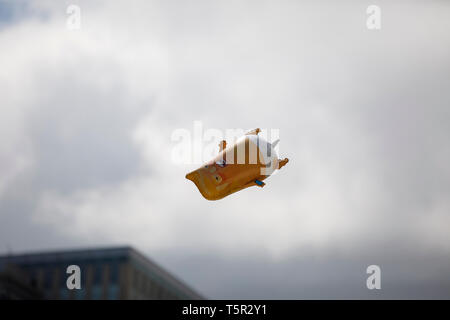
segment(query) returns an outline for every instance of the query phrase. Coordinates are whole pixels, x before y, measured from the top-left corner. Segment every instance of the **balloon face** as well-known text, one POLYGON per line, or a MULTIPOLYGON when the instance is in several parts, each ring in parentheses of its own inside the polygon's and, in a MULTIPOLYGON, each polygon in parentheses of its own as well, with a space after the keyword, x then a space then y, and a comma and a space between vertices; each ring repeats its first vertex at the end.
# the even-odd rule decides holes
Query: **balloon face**
MULTIPOLYGON (((202 195, 209 200, 217 200, 237 191, 250 186, 253 185, 253 177, 260 176, 259 171, 259 166, 255 165, 235 164, 227 164, 223 165, 215 162, 209 162, 202 167, 186 175, 186 178, 194 182, 202 195)), ((260 178, 264 179, 265 177, 260 178)))
POLYGON ((220 191, 224 189, 228 186, 228 182, 224 182, 223 173, 220 173, 216 165, 210 163, 186 175, 186 178, 194 182, 197 187, 201 193, 206 199, 210 200, 219 199, 220 197, 220 191))
MULTIPOLYGON (((253 137, 245 136, 232 146, 220 151, 216 157, 196 170, 187 174, 186 178, 194 182, 203 197, 209 200, 217 200, 225 197, 233 193, 251 186, 264 187, 263 181, 273 171, 272 168, 279 168, 280 164, 275 152, 271 146, 263 140, 254 140, 258 136, 253 137), (272 152, 270 158, 261 153, 259 146, 260 142, 266 143, 272 152)), ((287 158, 283 161, 287 162, 287 158)))

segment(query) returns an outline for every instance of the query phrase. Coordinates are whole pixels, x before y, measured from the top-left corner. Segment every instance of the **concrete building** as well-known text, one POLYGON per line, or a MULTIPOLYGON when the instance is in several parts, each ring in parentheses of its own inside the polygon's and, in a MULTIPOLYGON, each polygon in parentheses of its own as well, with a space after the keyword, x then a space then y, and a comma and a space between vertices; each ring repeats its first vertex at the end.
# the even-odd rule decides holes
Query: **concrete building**
POLYGON ((11 269, 23 275, 15 278, 20 279, 21 286, 28 283, 28 288, 11 287, 11 281, 6 282, 10 287, 6 287, 0 280, 0 292, 4 293, 4 298, 21 299, 20 292, 27 292, 22 298, 37 298, 41 292, 44 299, 103 299, 112 300, 119 299, 123 300, 130 299, 155 299, 159 300, 176 299, 204 299, 198 293, 135 250, 129 247, 36 253, 17 255, 0 256, 0 279, 11 279, 5 277, 11 274, 11 269), (79 266, 80 270, 81 289, 68 289, 66 282, 70 275, 66 272, 69 265, 79 266), (11 296, 14 289, 19 293, 11 296))

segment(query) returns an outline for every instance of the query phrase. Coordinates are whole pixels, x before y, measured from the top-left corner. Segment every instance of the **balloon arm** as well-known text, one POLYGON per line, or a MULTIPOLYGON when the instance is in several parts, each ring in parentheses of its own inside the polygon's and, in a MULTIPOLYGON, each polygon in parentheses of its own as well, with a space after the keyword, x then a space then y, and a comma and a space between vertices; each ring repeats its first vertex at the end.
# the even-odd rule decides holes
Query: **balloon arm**
POLYGON ((222 150, 226 149, 227 142, 225 141, 227 140, 222 140, 219 144, 219 152, 224 151, 222 150))

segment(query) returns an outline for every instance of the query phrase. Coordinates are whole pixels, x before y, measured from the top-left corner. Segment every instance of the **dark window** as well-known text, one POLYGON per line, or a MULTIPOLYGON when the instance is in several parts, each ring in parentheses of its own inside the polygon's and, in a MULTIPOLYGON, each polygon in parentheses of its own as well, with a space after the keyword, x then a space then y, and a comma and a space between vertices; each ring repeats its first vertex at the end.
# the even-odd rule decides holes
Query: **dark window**
POLYGON ((113 262, 110 266, 110 279, 111 283, 115 283, 114 284, 119 282, 119 267, 118 262, 113 262))
POLYGON ((103 274, 103 266, 101 262, 95 262, 97 263, 93 264, 94 271, 93 282, 95 285, 99 285, 102 284, 103 274))
POLYGON ((52 287, 53 275, 53 270, 49 267, 48 267, 44 269, 44 288, 47 290, 51 288, 52 287))

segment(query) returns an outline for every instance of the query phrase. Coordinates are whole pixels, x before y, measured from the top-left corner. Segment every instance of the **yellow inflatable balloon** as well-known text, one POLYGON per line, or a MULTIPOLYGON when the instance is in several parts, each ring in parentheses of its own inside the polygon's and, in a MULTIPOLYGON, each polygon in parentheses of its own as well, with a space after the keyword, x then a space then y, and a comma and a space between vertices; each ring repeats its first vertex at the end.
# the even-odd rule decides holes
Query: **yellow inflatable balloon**
POLYGON ((197 187, 204 198, 208 200, 218 200, 238 191, 253 186, 264 187, 265 183, 263 181, 276 170, 282 168, 288 161, 287 157, 283 160, 278 159, 276 152, 274 149, 279 140, 271 144, 258 135, 260 129, 258 128, 249 132, 238 140, 234 145, 227 147, 226 141, 222 141, 219 145, 219 154, 213 159, 205 164, 200 168, 187 174, 186 178, 194 182, 197 187))

